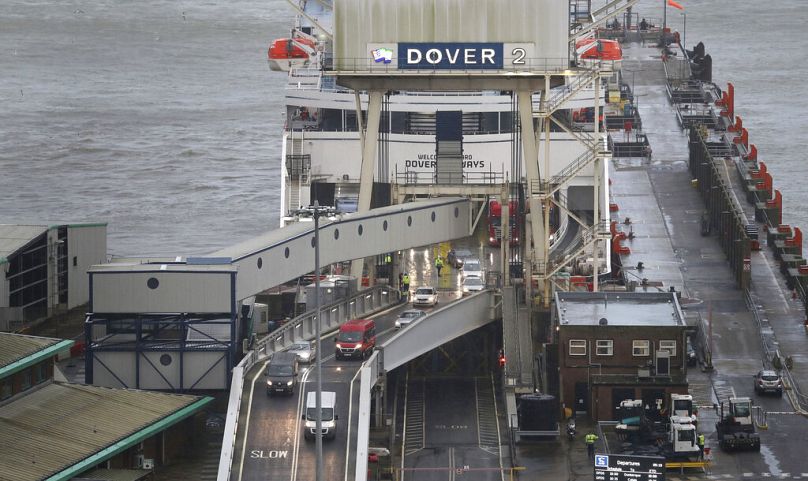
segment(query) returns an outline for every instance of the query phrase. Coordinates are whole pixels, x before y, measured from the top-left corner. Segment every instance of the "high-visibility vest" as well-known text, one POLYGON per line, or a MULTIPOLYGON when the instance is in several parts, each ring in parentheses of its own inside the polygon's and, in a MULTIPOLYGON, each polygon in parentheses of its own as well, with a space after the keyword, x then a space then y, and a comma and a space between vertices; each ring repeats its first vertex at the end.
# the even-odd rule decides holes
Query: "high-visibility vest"
POLYGON ((703 434, 700 434, 697 439, 697 444, 700 446, 704 446, 705 440, 705 438, 703 434))
POLYGON ((435 261, 435 266, 437 267, 441 267, 443 266, 443 262, 441 258, 439 256, 435 261))
POLYGON ((402 278, 402 283, 407 285, 410 283, 410 279, 408 275, 406 273, 402 278))
POLYGON ((392 263, 392 256, 390 254, 386 254, 388 255, 385 255, 385 263, 389 264, 392 263))
POLYGON ((585 437, 586 444, 594 444, 595 440, 597 440, 597 436, 594 434, 587 434, 585 437))

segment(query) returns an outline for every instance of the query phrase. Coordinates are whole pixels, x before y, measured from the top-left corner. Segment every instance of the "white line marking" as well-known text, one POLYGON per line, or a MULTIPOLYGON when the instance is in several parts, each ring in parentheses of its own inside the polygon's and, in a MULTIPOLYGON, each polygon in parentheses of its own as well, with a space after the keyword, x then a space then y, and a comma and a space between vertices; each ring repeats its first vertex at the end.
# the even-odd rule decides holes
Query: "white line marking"
POLYGON ((492 392, 494 400, 494 412, 497 430, 497 444, 499 452, 499 460, 500 468, 501 480, 504 481, 504 469, 502 461, 501 436, 499 425, 499 421, 497 404, 496 393, 496 388, 494 384, 493 374, 491 374, 492 392))
POLYGON ((301 421, 301 415, 303 407, 303 402, 305 391, 305 385, 312 370, 311 369, 307 369, 301 380, 297 404, 293 450, 293 457, 291 475, 291 481, 296 481, 299 451, 300 433, 301 429, 300 425, 301 421))
POLYGON ((244 437, 241 456, 240 462, 239 471, 238 481, 241 481, 243 472, 244 456, 245 456, 247 439, 248 439, 249 423, 255 383, 257 379, 260 379, 260 376, 266 367, 266 362, 260 369, 258 373, 251 384, 250 389, 249 402, 248 400, 247 418, 248 422, 245 425, 244 437))
POLYGON ((405 384, 404 407, 404 415, 403 424, 401 456, 401 471, 400 469, 401 476, 399 481, 404 481, 405 474, 404 467, 406 452, 405 450, 406 446, 407 412, 408 386, 409 372, 407 370, 405 377, 405 384))
POLYGON ((349 393, 349 408, 347 436, 346 443, 345 466, 345 471, 344 480, 348 481, 350 449, 352 418, 353 399, 352 394, 355 380, 358 377, 365 362, 363 362, 352 379, 351 378, 349 393))

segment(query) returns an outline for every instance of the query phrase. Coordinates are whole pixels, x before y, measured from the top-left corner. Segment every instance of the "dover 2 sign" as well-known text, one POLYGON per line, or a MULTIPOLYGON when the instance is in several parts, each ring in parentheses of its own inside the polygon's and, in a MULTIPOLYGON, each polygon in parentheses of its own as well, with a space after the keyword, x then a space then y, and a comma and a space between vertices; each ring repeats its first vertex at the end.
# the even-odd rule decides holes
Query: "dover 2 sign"
POLYGON ((434 43, 402 42, 389 44, 375 43, 368 44, 371 70, 425 70, 429 71, 442 70, 458 70, 462 71, 481 70, 526 69, 533 55, 535 46, 531 43, 512 43, 442 42, 434 43))
POLYGON ((398 43, 398 69, 503 69, 503 43, 398 43))

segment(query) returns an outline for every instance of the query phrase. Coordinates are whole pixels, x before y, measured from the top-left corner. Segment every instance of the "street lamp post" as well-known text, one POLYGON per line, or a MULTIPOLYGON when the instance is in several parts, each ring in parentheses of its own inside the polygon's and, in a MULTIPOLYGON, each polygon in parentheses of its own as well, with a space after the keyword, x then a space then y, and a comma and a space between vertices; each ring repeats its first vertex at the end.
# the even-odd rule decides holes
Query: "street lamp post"
POLYGON ((686 12, 682 12, 681 15, 683 16, 684 22, 683 27, 682 46, 685 51, 687 46, 686 39, 686 12))
POLYGON ((315 371, 316 377, 316 400, 315 404, 316 414, 316 432, 315 436, 316 444, 316 481, 323 481, 322 418, 321 398, 322 394, 321 369, 321 335, 320 290, 320 270, 319 247, 319 218, 321 211, 318 201, 316 199, 313 206, 314 228, 315 268, 315 295, 316 317, 316 367, 315 371))

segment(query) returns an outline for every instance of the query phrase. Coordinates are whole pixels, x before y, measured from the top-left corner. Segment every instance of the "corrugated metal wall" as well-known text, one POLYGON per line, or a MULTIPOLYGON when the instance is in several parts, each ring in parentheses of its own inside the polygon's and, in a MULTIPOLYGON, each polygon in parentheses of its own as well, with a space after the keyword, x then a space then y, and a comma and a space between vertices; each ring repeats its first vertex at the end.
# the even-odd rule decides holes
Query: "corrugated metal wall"
POLYGON ((68 226, 68 233, 68 309, 88 302, 89 296, 89 281, 87 272, 92 265, 106 263, 107 239, 106 225, 94 225, 90 226, 68 226), (74 257, 76 262, 74 266, 74 257))
POLYGON ((558 59, 568 57, 568 2, 559 0, 340 0, 335 2, 334 23, 334 66, 337 71, 342 66, 355 65, 350 59, 367 59, 369 55, 368 44, 406 42, 481 42, 534 43, 536 59, 558 59))
POLYGON ((134 273, 125 271, 112 273, 93 273, 93 313, 138 313, 142 312, 163 313, 183 312, 206 313, 231 313, 231 272, 178 272, 166 271, 134 273), (158 287, 154 289, 148 287, 147 282, 152 277, 159 281, 158 287))

